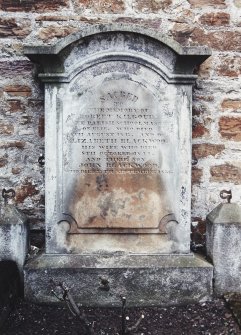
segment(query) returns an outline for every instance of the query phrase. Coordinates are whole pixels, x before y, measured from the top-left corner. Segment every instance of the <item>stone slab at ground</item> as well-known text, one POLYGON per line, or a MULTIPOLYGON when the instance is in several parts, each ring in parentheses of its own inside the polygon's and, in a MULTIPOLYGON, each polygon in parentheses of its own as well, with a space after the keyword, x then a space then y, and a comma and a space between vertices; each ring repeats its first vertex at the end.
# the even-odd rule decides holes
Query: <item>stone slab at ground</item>
POLYGON ((210 300, 212 293, 213 266, 202 258, 192 254, 188 255, 163 256, 157 255, 57 255, 43 254, 34 258, 27 263, 24 269, 25 298, 29 301, 43 303, 56 303, 57 299, 50 294, 53 288, 52 279, 57 283, 64 283, 67 287, 71 288, 71 292, 77 303, 81 302, 83 306, 104 307, 119 306, 119 299, 120 295, 129 297, 129 306, 155 306, 198 302, 210 300), (103 282, 109 284, 105 286, 103 282))
MULTIPOLYGON (((214 300, 216 301, 206 303, 165 308, 155 308, 155 307, 139 309, 135 308, 126 310, 130 319, 128 322, 131 326, 138 318, 142 312, 145 316, 138 330, 135 334, 140 335, 203 335, 240 335, 241 331, 230 311, 222 300, 214 300)), ((55 334, 62 335, 85 335, 80 323, 71 314, 66 307, 29 304, 21 300, 17 305, 15 310, 11 315, 1 335, 42 335, 51 335, 55 334)), ((92 309, 86 308, 85 311, 90 321, 95 322, 95 334, 102 335, 121 335, 121 308, 107 309, 102 308, 92 309)))

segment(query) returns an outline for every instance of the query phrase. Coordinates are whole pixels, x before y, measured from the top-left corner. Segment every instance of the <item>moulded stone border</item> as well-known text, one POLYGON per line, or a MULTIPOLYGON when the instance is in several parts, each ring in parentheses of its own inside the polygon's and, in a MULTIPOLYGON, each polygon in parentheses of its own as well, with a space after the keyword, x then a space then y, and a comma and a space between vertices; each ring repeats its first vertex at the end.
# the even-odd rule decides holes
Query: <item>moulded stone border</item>
POLYGON ((161 65, 156 63, 153 59, 147 57, 145 59, 139 55, 137 56, 131 53, 116 53, 110 52, 108 53, 104 53, 98 56, 94 55, 93 59, 89 58, 82 63, 80 63, 76 68, 76 66, 67 73, 40 73, 39 76, 43 82, 69 82, 79 73, 87 68, 97 64, 107 62, 113 60, 123 60, 137 63, 144 66, 149 68, 159 74, 166 82, 170 84, 174 84, 179 82, 185 84, 192 84, 197 79, 197 75, 190 74, 186 75, 182 74, 173 74, 165 67, 161 65))

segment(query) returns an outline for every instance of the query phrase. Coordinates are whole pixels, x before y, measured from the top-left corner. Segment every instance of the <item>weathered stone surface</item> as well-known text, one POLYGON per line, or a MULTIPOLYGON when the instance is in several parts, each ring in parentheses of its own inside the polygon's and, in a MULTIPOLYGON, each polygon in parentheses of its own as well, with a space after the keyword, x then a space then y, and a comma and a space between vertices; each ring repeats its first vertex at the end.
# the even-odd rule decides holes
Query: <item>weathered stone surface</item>
POLYGON ((230 164, 223 164, 215 166, 214 166, 210 168, 211 177, 211 181, 220 182, 231 182, 234 184, 240 184, 241 182, 241 168, 238 164, 237 166, 230 164))
POLYGON ((241 251, 240 243, 239 242, 241 238, 241 209, 237 204, 233 203, 227 204, 221 204, 212 211, 207 217, 207 254, 212 260, 214 267, 214 291, 218 296, 228 293, 241 293, 240 271, 241 263, 241 258, 237 256, 240 255, 241 251))
POLYGON ((226 203, 224 204, 220 204, 212 211, 208 214, 207 219, 208 219, 210 223, 215 224, 241 224, 241 208, 235 203, 226 203))
POLYGON ((141 25, 150 27, 152 29, 160 29, 162 22, 161 18, 158 17, 158 18, 149 19, 141 17, 137 17, 137 18, 132 16, 128 17, 124 16, 126 17, 117 17, 114 21, 114 22, 119 23, 124 23, 136 25, 141 25))
POLYGON ((22 112, 26 109, 25 108, 23 104, 22 101, 18 100, 14 100, 16 99, 12 100, 8 100, 8 104, 10 112, 13 113, 18 112, 22 112))
POLYGON ((21 170, 21 168, 15 167, 16 168, 12 168, 12 174, 16 175, 20 174, 21 170))
POLYGON ((28 197, 30 197, 39 193, 39 190, 37 189, 35 184, 30 180, 26 180, 25 183, 20 186, 16 188, 16 201, 17 203, 21 203, 28 197))
POLYGON ((201 179, 203 175, 203 170, 200 168, 194 168, 196 167, 192 168, 192 182, 193 184, 197 184, 200 183, 201 179))
MULTIPOLYGON (((201 94, 197 91, 195 92, 194 93, 195 100, 198 100, 206 102, 213 102, 214 100, 214 96, 212 94, 204 95, 201 94)), ((195 106, 194 105, 193 111, 194 115, 196 113, 198 115, 201 113, 199 112, 206 112, 206 107, 202 106, 200 107, 202 108, 195 106), (201 111, 200 110, 201 108, 201 111)))
POLYGON ((194 36, 193 39, 194 40, 200 44, 209 46, 214 49, 222 51, 237 51, 237 52, 241 51, 241 33, 240 35, 238 31, 226 31, 226 30, 215 32, 210 33, 206 33, 205 31, 198 29, 194 32, 194 36))
POLYGON ((222 7, 220 8, 226 7, 226 5, 225 0, 188 0, 192 7, 197 8, 202 8, 204 6, 209 6, 222 7))
POLYGON ((29 61, 22 60, 18 60, 16 61, 1 61, 0 64, 0 72, 2 77, 5 78, 14 78, 18 75, 22 75, 23 76, 27 74, 31 74, 31 72, 33 68, 33 64, 29 61))
POLYGON ((198 117, 204 114, 205 112, 205 110, 201 104, 201 107, 198 103, 198 105, 194 106, 196 105, 193 105, 192 112, 192 116, 194 117, 198 116, 198 117))
POLYGON ((89 0, 74 0, 74 4, 77 11, 80 13, 87 11, 89 11, 92 13, 105 13, 120 14, 124 12, 125 8, 125 1, 123 0, 118 0, 114 1, 110 0, 101 0, 97 1, 89 0))
POLYGON ((52 21, 56 22, 61 21, 67 21, 77 19, 77 16, 68 16, 62 15, 64 16, 60 15, 39 15, 41 16, 37 16, 35 20, 37 21, 35 22, 42 21, 52 21))
POLYGON ((193 43, 201 45, 205 45, 217 50, 224 51, 237 51, 237 52, 241 51, 241 34, 237 31, 232 31, 222 30, 211 32, 205 30, 186 23, 178 23, 174 25, 172 32, 173 35, 176 40, 183 45, 190 44, 190 40, 193 43))
POLYGON ((6 156, 1 157, 0 155, 0 168, 6 166, 8 164, 8 160, 6 156))
POLYGON ((206 13, 202 15, 199 19, 200 23, 204 25, 213 26, 220 26, 229 25, 230 21, 230 14, 229 14, 225 12, 214 12, 212 13, 206 13))
POLYGON ((25 12, 34 11, 41 12, 52 11, 60 9, 69 5, 69 1, 67 0, 37 0, 39 1, 31 0, 26 0, 22 1, 16 0, 0 0, 0 9, 4 11, 16 12, 19 11, 27 11, 25 12))
POLYGON ((26 21, 26 19, 20 23, 20 20, 18 23, 15 18, 0 18, 0 37, 7 37, 16 36, 20 38, 21 37, 22 38, 28 36, 31 31, 31 21, 27 19, 26 21))
POLYGON ((220 118, 219 123, 219 131, 222 137, 235 141, 241 141, 241 118, 239 117, 228 117, 224 116, 220 118))
POLYGON ((32 301, 39 302, 57 303, 56 298, 50 293, 52 288, 50 281, 51 278, 58 282, 65 282, 66 286, 71 287, 71 294, 74 296, 75 300, 85 306, 119 306, 119 296, 124 295, 128 297, 128 306, 152 306, 169 305, 181 303, 204 301, 210 299, 212 292, 212 266, 201 258, 190 256, 146 256, 140 255, 134 256, 87 256, 75 255, 63 256, 43 255, 29 262, 25 268, 25 298, 32 301), (110 289, 103 291, 100 277, 108 280, 110 289))
MULTIPOLYGON (((165 47, 165 38, 161 35, 155 39, 152 30, 150 39, 145 29, 140 28, 141 34, 131 26, 114 25, 94 27, 96 35, 89 28, 85 30, 87 37, 78 41, 79 33, 58 44, 59 51, 65 47, 64 53, 60 53, 58 66, 67 72, 51 76, 50 71, 55 71, 54 67, 42 65, 46 71, 40 77, 51 84, 46 85, 46 109, 45 118, 47 139, 52 139, 46 142, 46 193, 48 234, 47 239, 47 252, 62 253, 111 253, 117 251, 127 253, 189 253, 190 247, 190 191, 191 186, 190 165, 190 117, 191 85, 195 78, 190 72, 189 65, 207 57, 208 50, 184 49, 173 41, 168 41, 165 47), (180 77, 176 56, 182 55, 180 59, 190 55, 180 77), (164 64, 157 72, 151 69, 158 64, 164 64), (68 83, 61 85, 65 75, 68 76, 68 83), (80 58, 84 68, 80 72, 79 63, 80 58), (75 43, 68 46, 68 40, 75 43), (187 143, 186 149, 180 143, 187 143), (92 66, 84 66, 91 61, 92 66), (102 34, 102 30, 111 30, 102 34), (58 112, 61 117, 58 121, 58 112)), ((45 48, 27 48, 25 52, 44 63, 44 59, 35 52, 56 52, 53 46, 45 48)))
MULTIPOLYGON (((124 91, 124 82, 112 80, 110 88, 106 82, 106 89, 101 88, 101 96, 97 90, 89 105, 88 109, 74 112, 73 107, 70 115, 67 109, 64 124, 66 124, 64 148, 66 159, 65 172, 78 172, 74 180, 74 189, 70 191, 67 211, 76 219, 79 228, 157 228, 162 218, 170 212, 168 201, 164 195, 165 186, 164 182, 165 176, 161 176, 159 170, 155 151, 149 158, 143 143, 150 145, 157 142, 160 144, 162 136, 158 136, 153 122, 148 139, 145 126, 150 124, 147 120, 154 120, 157 116, 152 115, 155 109, 145 91, 135 91, 132 82, 125 82, 128 87, 128 91, 124 91), (87 121, 90 119, 94 120, 98 119, 103 120, 101 125, 108 125, 108 131, 97 126, 96 121, 87 121), (73 160, 77 149, 82 148, 82 156, 79 161, 73 160), (77 145, 83 142, 87 147, 95 145, 93 151, 86 151, 83 146, 77 145), (121 104, 121 109, 115 107, 115 103, 121 104), (141 140, 141 136, 147 136, 146 141, 141 140), (76 124, 78 124, 78 133, 75 132, 76 124), (88 131, 84 130, 89 123, 88 131), (92 137, 88 137, 91 130, 92 137), (135 133, 135 140, 131 132, 135 133), (119 115, 120 111, 125 114, 119 115), (98 107, 102 105, 102 110, 98 107), (133 122, 127 120, 137 120, 133 122), (82 139, 79 135, 81 131, 82 139), (142 99, 144 95, 146 100, 142 99)), ((66 185, 69 178, 66 173, 66 185)), ((170 125, 165 119, 166 127, 170 125)), ((84 101, 77 106, 85 104, 84 101)))
MULTIPOLYGON (((204 126, 211 132, 203 138, 197 138, 196 143, 204 140, 213 143, 220 143, 220 138, 217 132, 217 116, 223 109, 225 117, 229 112, 240 113, 240 108, 238 103, 240 88, 239 78, 241 69, 240 54, 234 50, 225 50, 233 34, 240 35, 240 23, 239 6, 240 0, 230 2, 224 1, 198 1, 191 1, 189 6, 188 1, 175 1, 171 6, 159 10, 160 2, 155 8, 157 15, 152 13, 148 6, 153 9, 154 2, 146 0, 146 9, 143 1, 139 2, 142 7, 138 13, 132 7, 133 1, 126 1, 125 13, 111 16, 111 22, 129 23, 133 27, 141 25, 147 28, 154 28, 156 32, 161 32, 166 36, 171 36, 170 31, 174 23, 185 23, 184 30, 195 27, 199 27, 201 31, 194 32, 185 39, 184 43, 192 45, 199 45, 199 32, 202 44, 209 44, 209 35, 220 31, 221 37, 217 43, 223 50, 213 53, 212 59, 206 61, 196 73, 202 77, 194 87, 194 109, 195 115, 199 115, 198 122, 204 122, 204 126), (226 27, 216 26, 208 26, 201 23, 198 18, 210 18, 215 13, 226 13, 231 15, 231 22, 226 27), (233 102, 225 102, 222 107, 222 99, 233 99, 233 102), (206 120, 210 115, 211 121, 207 125, 206 120), (201 80, 208 77, 212 80, 201 80), (226 35, 222 33, 226 30, 226 35)), ((17 26, 22 28, 26 21, 32 32, 24 43, 35 45, 39 43, 46 45, 44 41, 37 40, 37 34, 40 28, 45 28, 49 25, 63 26, 73 25, 83 32, 83 25, 96 22, 102 23, 110 20, 110 16, 92 14, 98 10, 101 11, 99 1, 88 2, 91 7, 87 8, 79 3, 78 8, 68 4, 74 4, 72 0, 64 5, 65 1, 33 1, 13 1, 7 0, 0 2, 1 6, 5 6, 6 12, 1 11, 4 33, 12 33, 10 28, 14 18, 17 26), (8 18, 10 23, 8 29, 7 22, 8 18), (20 12, 25 8, 26 12, 20 12), (32 21, 30 26, 28 20, 32 21)), ((38 107, 28 99, 20 96, 21 106, 13 97, 11 102, 1 100, 2 111, 1 118, 5 123, 19 124, 15 131, 20 133, 21 138, 17 136, 17 141, 26 141, 26 152, 13 146, 10 151, 10 158, 9 171, 11 171, 11 164, 15 166, 15 162, 27 155, 28 160, 21 173, 21 179, 38 173, 37 157, 42 151, 44 137, 39 137, 39 115, 42 115, 43 109, 40 102, 38 107), (21 123, 28 122, 27 118, 22 118, 24 108, 32 123, 29 127, 21 123)), ((33 92, 35 100, 42 99, 43 88, 36 89, 38 85, 37 72, 31 71, 38 68, 23 58, 23 40, 15 35, 2 38, 0 48, 2 61, 0 62, 1 86, 23 83, 34 87, 33 92)), ((203 157, 201 164, 205 165, 204 174, 200 186, 195 184, 194 191, 196 199, 192 210, 195 215, 204 217, 207 206, 206 200, 206 189, 207 187, 214 202, 208 206, 212 206, 218 202, 215 187, 209 179, 209 167, 217 164, 214 156, 203 157)), ((219 164, 224 163, 222 160, 228 161, 232 160, 232 154, 237 155, 239 143, 233 143, 231 139, 224 137, 226 150, 225 155, 219 156, 219 164)), ((11 185, 16 184, 16 175, 4 174, 4 183, 11 185)), ((39 205, 36 200, 36 196, 31 196, 22 206, 26 207, 30 204, 35 204, 36 212, 39 205)), ((40 188, 43 181, 40 175, 37 182, 40 188)), ((235 49, 241 44, 237 40, 235 49)), ((104 9, 106 13, 112 7, 104 9)), ((5 94, 1 98, 8 98, 5 94)), ((139 6, 136 0, 134 5, 139 6)), ((113 2, 113 7, 118 5, 113 2)))
POLYGON ((221 153, 225 148, 225 146, 221 144, 217 145, 215 144, 204 143, 200 144, 193 144, 192 149, 193 147, 193 155, 198 159, 207 157, 211 155, 211 156, 215 156, 221 153))
POLYGON ((173 25, 172 33, 174 37, 178 42, 182 44, 182 45, 187 43, 188 40, 192 35, 195 29, 195 26, 191 24, 187 23, 175 23, 174 27, 173 25))
POLYGON ((204 137, 204 136, 209 134, 209 130, 207 129, 203 123, 195 122, 193 123, 192 132, 192 137, 195 138, 204 137))
POLYGON ((23 265, 24 265, 28 250, 28 230, 27 219, 22 212, 18 211, 15 207, 16 206, 9 205, 5 206, 1 206, 0 217, 0 260, 11 260, 16 262, 18 266, 20 273, 23 274, 23 265))
POLYGON ((214 57, 212 56, 210 57, 206 60, 205 59, 205 63, 204 61, 199 68, 198 73, 200 77, 204 77, 205 78, 210 77, 212 70, 213 72, 214 62, 214 57))
POLYGON ((22 115, 19 121, 19 124, 22 125, 28 125, 32 124, 33 118, 32 116, 26 115, 22 115))
POLYGON ((79 29, 74 27, 68 26, 49 26, 44 28, 43 29, 42 27, 38 33, 39 38, 43 40, 43 41, 47 41, 56 37, 57 38, 65 37, 66 36, 77 31, 79 29))
POLYGON ((222 110, 227 111, 225 110, 236 111, 241 111, 241 100, 239 99, 224 99, 221 104, 222 110))
POLYGON ((241 8, 241 1, 239 0, 234 0, 234 4, 237 8, 241 8))
POLYGON ((241 73, 241 57, 239 56, 233 55, 229 56, 213 55, 213 56, 207 59, 200 67, 198 73, 201 77, 207 78, 212 77, 212 78, 217 77, 228 77, 232 78, 239 77, 241 73))
MULTIPOLYGON (((174 23, 189 23, 194 22, 195 18, 194 10, 185 8, 179 13, 173 17, 172 17, 170 21, 174 23)), ((173 7, 175 8, 175 5, 173 4, 174 5, 173 7)))
POLYGON ((162 218, 172 212, 169 208, 168 200, 164 194, 165 187, 160 177, 157 172, 150 170, 150 166, 141 167, 140 164, 132 163, 133 167, 130 167, 129 160, 118 160, 116 156, 114 160, 109 160, 106 165, 112 168, 103 173, 97 172, 90 175, 85 173, 79 179, 75 188, 72 200, 70 204, 69 210, 78 223, 79 228, 87 227, 92 228, 157 228, 162 218))
POLYGON ((218 76, 235 77, 239 77, 241 73, 241 57, 239 56, 233 55, 235 56, 229 56, 221 57, 220 59, 220 63, 217 67, 216 71, 218 76))
MULTIPOLYGON (((79 26, 80 25, 93 24, 103 23, 104 20, 101 17, 95 16, 76 15, 66 15, 66 13, 62 14, 64 15, 41 15, 36 17, 36 22, 54 22, 57 24, 61 24, 61 25, 66 22, 72 23, 73 22, 74 24, 79 26)), ((114 18, 113 16, 113 21, 115 21, 114 18)))
POLYGON ((4 122, 5 121, 0 120, 0 135, 7 136, 12 135, 14 132, 14 126, 12 124, 4 122))
POLYGON ((9 57, 22 56, 23 50, 23 46, 20 38, 19 40, 15 38, 12 44, 6 44, 3 39, 2 42, 0 44, 0 53, 1 57, 9 57))
POLYGON ((26 97, 31 96, 31 87, 24 85, 8 85, 4 87, 4 91, 10 96, 19 96, 26 97))
POLYGON ((40 110, 38 111, 44 110, 44 100, 42 99, 40 99, 42 97, 39 97, 39 99, 30 99, 32 98, 28 99, 28 108, 29 106, 32 110, 36 111, 34 110, 40 110))
POLYGON ((25 147, 26 143, 23 141, 0 141, 0 148, 14 148, 23 149, 25 147))
MULTIPOLYGON (((103 233, 98 233, 97 229, 92 229, 93 233, 78 234, 72 233, 68 235, 61 234, 61 227, 66 233, 66 223, 61 225, 58 231, 58 236, 66 239, 64 246, 64 252, 78 254, 112 254, 117 252, 121 253, 130 254, 165 254, 178 253, 181 247, 185 253, 189 252, 190 245, 183 244, 184 240, 185 239, 179 240, 176 232, 174 231, 178 229, 179 234, 181 234, 179 226, 176 229, 177 223, 173 221, 169 223, 166 228, 168 234, 160 233, 156 230, 152 230, 153 234, 149 234, 147 229, 146 233, 142 233, 140 228, 135 230, 132 228, 126 228, 125 232, 119 233, 121 229, 114 231, 109 228, 109 235, 106 231, 103 233)), ((142 228, 143 232, 146 228, 142 228)))
POLYGON ((147 2, 146 0, 134 0, 132 5, 134 10, 141 13, 158 13, 162 10, 167 8, 172 4, 172 0, 161 0, 163 1, 155 0, 151 0, 147 2))
POLYGON ((44 129, 44 123, 45 119, 44 116, 40 116, 39 119, 38 129, 38 133, 40 137, 44 137, 44 132, 45 134, 44 129))
MULTIPOLYGON (((149 28, 144 25, 140 26, 141 25, 121 24, 115 22, 113 23, 101 24, 90 27, 91 26, 84 26, 82 30, 65 38, 61 42, 56 44, 55 46, 51 45, 45 47, 42 45, 35 46, 31 45, 25 46, 24 50, 26 55, 28 55, 32 59, 33 55, 49 53, 50 54, 54 54, 58 53, 66 47, 73 43, 78 41, 80 39, 89 37, 99 33, 110 32, 127 32, 134 34, 148 36, 168 47, 177 54, 182 57, 178 57, 175 69, 177 73, 185 74, 190 73, 188 74, 192 75, 194 70, 193 66, 197 66, 211 55, 211 49, 206 47, 207 46, 199 47, 200 46, 188 48, 182 46, 167 35, 149 28), (192 63, 183 63, 183 56, 189 56, 189 60, 192 63)), ((47 65, 44 57, 41 61, 42 65, 47 65)), ((196 77, 191 76, 190 80, 194 80, 196 77)), ((172 60, 168 59, 169 63, 172 60)), ((138 49, 142 47, 139 45, 138 49)), ((151 52, 148 49, 147 52, 151 52)))

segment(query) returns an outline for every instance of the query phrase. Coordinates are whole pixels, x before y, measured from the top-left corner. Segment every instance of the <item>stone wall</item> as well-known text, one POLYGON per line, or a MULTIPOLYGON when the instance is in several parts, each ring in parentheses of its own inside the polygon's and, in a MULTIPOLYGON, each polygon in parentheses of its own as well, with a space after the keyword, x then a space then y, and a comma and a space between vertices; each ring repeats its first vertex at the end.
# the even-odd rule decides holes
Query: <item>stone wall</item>
POLYGON ((1 112, 0 117, 0 185, 7 188, 11 187, 15 188, 18 207, 24 211, 30 219, 32 228, 43 228, 44 214, 44 181, 43 168, 38 162, 38 158, 44 151, 44 136, 43 87, 37 77, 38 68, 23 56, 23 44, 55 44, 57 40, 79 30, 84 26, 100 23, 121 22, 145 25, 173 38, 183 45, 206 45, 212 48, 213 54, 197 71, 199 78, 194 88, 193 131, 193 154, 196 164, 193 168, 193 198, 192 207, 194 248, 203 243, 205 230, 205 216, 220 202, 219 193, 222 189, 233 189, 233 201, 240 203, 241 161, 240 157, 241 149, 241 55, 241 0, 38 0, 0 0, 0 44, 1 48, 0 71, 1 76, 0 87, 1 112))

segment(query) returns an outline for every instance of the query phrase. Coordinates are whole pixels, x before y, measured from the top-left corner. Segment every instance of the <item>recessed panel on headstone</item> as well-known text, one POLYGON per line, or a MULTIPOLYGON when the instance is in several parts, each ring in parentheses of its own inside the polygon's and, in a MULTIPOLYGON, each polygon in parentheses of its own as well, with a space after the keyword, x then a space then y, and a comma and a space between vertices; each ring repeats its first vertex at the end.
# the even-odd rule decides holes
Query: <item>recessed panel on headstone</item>
POLYGON ((176 185, 175 158, 178 150, 177 109, 178 95, 175 85, 169 85, 153 70, 142 65, 126 61, 111 61, 104 63, 99 63, 82 71, 73 81, 69 87, 67 93, 63 98, 63 112, 60 118, 61 125, 59 134, 61 138, 62 148, 59 159, 62 172, 61 212, 70 217, 72 223, 70 233, 76 233, 86 231, 107 232, 165 232, 165 228, 161 224, 167 215, 175 216, 176 211, 175 194, 176 185))

